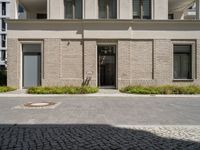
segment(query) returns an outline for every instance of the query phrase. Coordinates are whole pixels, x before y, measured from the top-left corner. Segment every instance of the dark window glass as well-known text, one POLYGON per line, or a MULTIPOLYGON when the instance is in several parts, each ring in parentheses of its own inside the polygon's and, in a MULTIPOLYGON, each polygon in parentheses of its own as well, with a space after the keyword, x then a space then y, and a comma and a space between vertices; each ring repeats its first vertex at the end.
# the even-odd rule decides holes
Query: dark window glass
POLYGON ((65 0, 65 18, 70 19, 74 18, 73 17, 73 0, 65 0))
POLYGON ((78 19, 82 19, 82 0, 75 0, 75 18, 78 19))
POLYGON ((6 31, 6 24, 5 19, 2 19, 2 31, 6 31))
POLYGON ((141 17, 141 3, 140 2, 142 1, 138 0, 133 0, 133 18, 136 19, 140 19, 141 17))
POLYGON ((2 36, 2 47, 5 48, 6 46, 6 35, 4 34, 2 34, 1 38, 2 36))
POLYGON ((6 15, 6 2, 2 2, 2 15, 6 15))
POLYGON ((143 0, 143 19, 151 19, 151 0, 143 0))
POLYGON ((192 64, 191 49, 191 45, 174 45, 174 79, 191 79, 192 77, 192 70, 191 66, 192 64))
POLYGON ((82 0, 65 0, 65 18, 68 19, 82 19, 82 0))
POLYGON ((168 19, 174 19, 174 14, 169 14, 168 17, 168 19))
POLYGON ((37 19, 47 19, 47 14, 37 14, 37 19))
POLYGON ((118 18, 117 17, 117 1, 115 0, 109 0, 108 7, 109 5, 109 18, 114 19, 118 18))
POLYGON ((152 12, 151 5, 151 0, 133 0, 133 19, 151 19, 151 10, 152 12))
POLYGON ((5 61, 6 57, 6 51, 5 50, 1 50, 1 61, 5 61))
POLYGON ((117 17, 117 0, 100 0, 98 1, 99 3, 99 18, 102 19, 116 19, 117 17))
POLYGON ((107 18, 107 5, 106 1, 108 0, 99 0, 99 18, 103 19, 107 18))
POLYGON ((22 5, 18 5, 18 11, 19 13, 23 13, 24 11, 24 9, 22 5))

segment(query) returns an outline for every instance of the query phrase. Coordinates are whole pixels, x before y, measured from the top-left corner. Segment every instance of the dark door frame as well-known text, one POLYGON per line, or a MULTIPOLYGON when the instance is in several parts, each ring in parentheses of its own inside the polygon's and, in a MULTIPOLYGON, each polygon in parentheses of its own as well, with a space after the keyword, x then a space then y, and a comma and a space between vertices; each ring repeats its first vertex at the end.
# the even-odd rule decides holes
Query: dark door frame
POLYGON ((117 88, 117 46, 114 44, 99 44, 101 45, 97 45, 97 76, 98 80, 97 83, 98 87, 101 87, 99 88, 104 87, 117 88), (99 46, 110 46, 114 47, 115 51, 115 53, 113 54, 107 54, 104 56, 114 56, 114 67, 115 65, 114 69, 115 79, 114 85, 110 85, 106 86, 108 85, 103 86, 99 84, 101 84, 100 81, 100 70, 99 57, 100 55, 99 50, 99 46))
POLYGON ((28 56, 26 55, 31 56, 35 55, 40 56, 40 64, 37 65, 39 65, 38 69, 39 67, 38 77, 39 81, 38 79, 38 86, 42 85, 41 84, 41 73, 42 69, 41 66, 42 68, 41 61, 41 52, 21 52, 23 53, 22 56, 23 54, 22 63, 22 68, 23 66, 22 71, 22 88, 27 88, 29 87, 25 87, 24 84, 24 57, 25 55, 28 56))

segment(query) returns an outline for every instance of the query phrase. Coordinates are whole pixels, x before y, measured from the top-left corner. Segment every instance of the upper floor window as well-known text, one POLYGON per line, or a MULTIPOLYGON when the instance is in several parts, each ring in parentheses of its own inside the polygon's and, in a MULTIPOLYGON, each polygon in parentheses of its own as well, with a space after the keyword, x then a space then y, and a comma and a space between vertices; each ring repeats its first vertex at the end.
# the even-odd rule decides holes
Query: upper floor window
POLYGON ((38 13, 37 15, 37 19, 47 19, 47 14, 38 13))
POLYGON ((133 19, 151 19, 151 9, 152 5, 151 4, 151 0, 133 0, 133 19))
POLYGON ((5 50, 1 50, 1 61, 5 61, 6 57, 6 51, 5 50))
POLYGON ((5 16, 6 14, 6 2, 2 2, 2 15, 5 16))
POLYGON ((6 35, 4 34, 2 34, 1 37, 2 38, 1 41, 2 39, 1 44, 2 48, 5 48, 6 46, 6 35))
POLYGON ((18 7, 18 13, 24 13, 24 7, 23 6, 19 4, 18 7))
POLYGON ((64 1, 65 9, 65 18, 68 19, 82 19, 82 0, 66 0, 64 1))
POLYGON ((2 19, 2 23, 1 21, 2 24, 1 25, 2 31, 6 31, 6 24, 5 19, 2 19))
POLYGON ((117 0, 100 0, 98 1, 99 11, 99 18, 102 19, 117 19, 117 0))

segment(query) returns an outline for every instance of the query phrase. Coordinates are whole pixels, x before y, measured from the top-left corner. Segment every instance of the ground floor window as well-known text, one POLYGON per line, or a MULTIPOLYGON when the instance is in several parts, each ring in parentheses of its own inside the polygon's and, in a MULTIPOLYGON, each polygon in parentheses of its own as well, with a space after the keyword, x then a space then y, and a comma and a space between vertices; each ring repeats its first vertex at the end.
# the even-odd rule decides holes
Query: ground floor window
POLYGON ((174 79, 192 79, 192 66, 191 68, 192 64, 192 46, 190 45, 174 45, 174 79))

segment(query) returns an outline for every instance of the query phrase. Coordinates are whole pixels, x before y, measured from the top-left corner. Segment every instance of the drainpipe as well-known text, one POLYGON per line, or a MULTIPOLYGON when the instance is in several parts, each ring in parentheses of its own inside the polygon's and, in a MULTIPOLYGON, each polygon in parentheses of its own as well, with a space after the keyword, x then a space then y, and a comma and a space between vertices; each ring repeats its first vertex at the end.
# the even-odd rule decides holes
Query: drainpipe
POLYGON ((84 54, 85 50, 84 41, 84 23, 82 19, 81 24, 81 26, 82 30, 81 28, 82 32, 82 37, 81 41, 82 45, 82 60, 83 62, 82 67, 83 69, 82 68, 83 72, 82 70, 83 78, 83 84, 81 85, 84 85, 85 79, 85 61, 84 54))
POLYGON ((50 0, 47 0, 47 19, 50 19, 50 0))
POLYGON ((196 0, 196 19, 199 20, 200 20, 200 0, 196 0))

